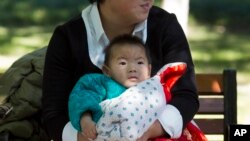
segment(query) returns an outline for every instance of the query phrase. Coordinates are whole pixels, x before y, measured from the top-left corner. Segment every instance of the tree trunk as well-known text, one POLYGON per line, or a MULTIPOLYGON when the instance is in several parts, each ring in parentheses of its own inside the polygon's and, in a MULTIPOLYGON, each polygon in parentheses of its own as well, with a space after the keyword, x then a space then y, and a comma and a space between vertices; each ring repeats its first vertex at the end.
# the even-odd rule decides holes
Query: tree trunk
POLYGON ((188 22, 189 6, 189 0, 163 0, 162 4, 162 8, 171 13, 172 13, 176 14, 177 18, 185 33, 187 34, 188 26, 188 22))

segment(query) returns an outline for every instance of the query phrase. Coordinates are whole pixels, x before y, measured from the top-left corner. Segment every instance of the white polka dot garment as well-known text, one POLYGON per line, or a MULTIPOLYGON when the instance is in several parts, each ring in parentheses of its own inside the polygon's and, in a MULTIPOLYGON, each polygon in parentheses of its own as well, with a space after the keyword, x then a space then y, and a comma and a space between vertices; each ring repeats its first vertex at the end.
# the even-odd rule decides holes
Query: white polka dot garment
POLYGON ((142 135, 153 123, 158 117, 163 110, 166 103, 165 97, 162 85, 160 82, 160 77, 157 75, 136 85, 128 89, 122 94, 119 97, 104 101, 100 104, 104 113, 100 119, 97 124, 97 128, 98 136, 96 141, 134 141, 142 135))

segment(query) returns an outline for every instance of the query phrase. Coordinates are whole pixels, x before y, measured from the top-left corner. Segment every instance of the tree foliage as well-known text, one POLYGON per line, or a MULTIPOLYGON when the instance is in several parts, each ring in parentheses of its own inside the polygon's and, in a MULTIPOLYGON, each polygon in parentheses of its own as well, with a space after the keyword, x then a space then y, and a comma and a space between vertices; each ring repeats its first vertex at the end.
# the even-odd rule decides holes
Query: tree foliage
POLYGON ((0 5, 0 18, 1 22, 0 25, 13 25, 13 26, 17 25, 22 26, 27 25, 31 25, 35 24, 37 25, 50 24, 54 24, 64 20, 77 14, 88 4, 88 1, 84 0, 17 0, 1 0, 0 5))
POLYGON ((197 21, 203 24, 212 25, 219 25, 224 26, 230 29, 235 30, 233 29, 239 30, 243 28, 241 27, 244 27, 243 31, 247 29, 244 29, 250 26, 247 25, 250 23, 250 16, 249 12, 250 6, 250 1, 248 0, 191 0, 190 3, 190 13, 195 19, 197 21))

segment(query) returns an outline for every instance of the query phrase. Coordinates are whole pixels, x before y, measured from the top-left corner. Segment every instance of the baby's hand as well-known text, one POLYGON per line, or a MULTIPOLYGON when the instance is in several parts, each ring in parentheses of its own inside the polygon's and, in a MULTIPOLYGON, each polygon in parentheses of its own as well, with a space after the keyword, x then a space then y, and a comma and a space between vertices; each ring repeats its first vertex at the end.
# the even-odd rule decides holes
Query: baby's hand
POLYGON ((150 127, 146 132, 144 132, 142 136, 135 141, 150 141, 150 139, 158 137, 166 136, 167 132, 166 134, 165 132, 159 121, 160 120, 156 120, 150 127))
POLYGON ((84 117, 84 115, 81 119, 81 123, 82 135, 89 139, 89 140, 93 140, 96 139, 97 135, 96 126, 95 122, 90 118, 88 117, 84 117))
POLYGON ((148 134, 145 132, 141 137, 136 140, 137 141, 149 141, 148 134))

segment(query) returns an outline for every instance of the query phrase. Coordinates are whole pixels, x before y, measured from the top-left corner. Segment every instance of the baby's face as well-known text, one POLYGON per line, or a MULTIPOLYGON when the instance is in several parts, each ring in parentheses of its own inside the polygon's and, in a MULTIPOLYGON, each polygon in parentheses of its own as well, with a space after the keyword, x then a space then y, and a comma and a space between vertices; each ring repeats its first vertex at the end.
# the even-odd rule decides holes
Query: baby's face
POLYGON ((135 85, 140 82, 150 77, 151 70, 151 66, 148 61, 145 50, 143 47, 136 45, 127 44, 123 44, 122 47, 113 48, 111 54, 111 59, 109 63, 108 70, 107 74, 112 78, 118 82, 126 87, 130 87, 135 85))

